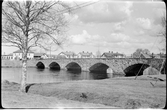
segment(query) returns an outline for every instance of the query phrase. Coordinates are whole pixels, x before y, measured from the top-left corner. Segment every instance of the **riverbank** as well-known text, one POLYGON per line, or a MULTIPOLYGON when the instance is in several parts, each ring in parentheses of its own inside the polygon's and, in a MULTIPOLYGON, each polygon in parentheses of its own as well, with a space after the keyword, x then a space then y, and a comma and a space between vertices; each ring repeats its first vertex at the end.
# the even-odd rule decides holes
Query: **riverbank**
POLYGON ((77 108, 114 108, 112 107, 121 108, 164 108, 166 101, 166 75, 148 75, 152 77, 158 76, 165 81, 156 81, 146 75, 143 76, 139 76, 135 81, 133 77, 126 77, 116 78, 101 80, 89 80, 71 81, 51 83, 41 84, 33 84, 29 85, 27 90, 27 94, 22 93, 18 92, 19 84, 15 83, 7 82, 7 81, 2 83, 2 106, 6 108, 70 108, 68 107, 77 108))

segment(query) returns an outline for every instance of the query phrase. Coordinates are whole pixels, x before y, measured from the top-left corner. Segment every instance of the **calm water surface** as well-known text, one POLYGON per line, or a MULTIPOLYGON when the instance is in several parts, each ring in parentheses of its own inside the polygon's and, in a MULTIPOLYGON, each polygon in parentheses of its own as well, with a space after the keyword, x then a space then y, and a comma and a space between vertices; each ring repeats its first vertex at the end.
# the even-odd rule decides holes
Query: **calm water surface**
MULTIPOLYGON (((107 78, 107 74, 105 73, 98 73, 82 72, 77 72, 72 71, 72 72, 64 70, 57 71, 48 69, 43 69, 31 68, 27 68, 27 73, 28 71, 27 78, 27 83, 47 83, 61 81, 78 80, 92 80, 103 79, 107 78)), ((21 73, 22 69, 20 68, 1 68, 1 75, 2 80, 6 80, 14 82, 20 83, 21 79, 21 73)))

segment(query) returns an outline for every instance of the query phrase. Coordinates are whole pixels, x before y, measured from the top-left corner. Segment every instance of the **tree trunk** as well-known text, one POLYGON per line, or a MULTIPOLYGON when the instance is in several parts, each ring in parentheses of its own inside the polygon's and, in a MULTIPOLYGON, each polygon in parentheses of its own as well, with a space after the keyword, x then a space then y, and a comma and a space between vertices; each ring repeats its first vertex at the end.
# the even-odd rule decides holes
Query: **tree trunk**
POLYGON ((27 55, 25 51, 23 51, 22 65, 22 69, 21 82, 20 91, 25 93, 26 91, 26 86, 27 72, 27 55))

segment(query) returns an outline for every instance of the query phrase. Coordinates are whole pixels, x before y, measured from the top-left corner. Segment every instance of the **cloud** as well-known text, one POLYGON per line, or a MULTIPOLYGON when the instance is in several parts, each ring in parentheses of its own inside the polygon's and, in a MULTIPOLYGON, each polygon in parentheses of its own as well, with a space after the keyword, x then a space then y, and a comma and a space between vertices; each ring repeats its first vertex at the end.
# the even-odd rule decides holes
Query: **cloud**
POLYGON ((118 49, 118 48, 122 48, 126 49, 127 48, 131 48, 132 46, 133 44, 133 46, 144 45, 148 44, 150 41, 146 39, 147 38, 140 36, 142 37, 138 38, 130 37, 130 36, 123 33, 112 33, 108 36, 91 35, 85 30, 83 30, 81 34, 73 35, 70 36, 71 40, 71 43, 74 45, 86 45, 97 47, 97 46, 104 47, 110 47, 118 49))
POLYGON ((135 23, 134 21, 133 26, 134 28, 131 27, 132 30, 130 31, 133 31, 135 36, 137 37, 142 36, 149 36, 156 37, 157 36, 160 31, 161 33, 162 27, 160 24, 156 24, 154 23, 154 19, 142 18, 136 18, 135 23))
POLYGON ((114 43, 127 41, 131 38, 129 36, 122 33, 111 33, 111 34, 107 41, 114 43))
POLYGON ((125 4, 121 9, 123 11, 128 15, 130 16, 132 11, 134 10, 129 9, 133 6, 133 2, 129 1, 126 1, 125 4))
POLYGON ((113 29, 110 31, 115 32, 122 32, 124 29, 127 22, 127 20, 125 21, 119 22, 114 24, 113 29))
POLYGON ((84 8, 79 9, 81 10, 76 11, 77 16, 78 14, 78 20, 79 18, 82 22, 87 23, 101 23, 114 22, 118 22, 123 21, 129 17, 132 11, 130 8, 132 7, 132 2, 120 2, 122 3, 118 2, 100 2, 86 7, 84 8))
POLYGON ((71 41, 73 44, 82 45, 91 43, 95 42, 97 42, 95 41, 99 39, 99 35, 91 35, 85 30, 83 30, 82 34, 75 35, 71 35, 71 37, 70 35, 71 41))
POLYGON ((74 25, 83 24, 78 18, 78 15, 74 14, 64 13, 63 16, 64 14, 65 18, 69 23, 74 25))
POLYGON ((85 30, 84 29, 82 34, 75 35, 71 35, 71 39, 72 43, 77 44, 85 44, 87 41, 87 39, 89 36, 85 30), (88 35, 88 36, 87 37, 87 35, 88 35))
POLYGON ((150 19, 146 18, 137 18, 136 21, 138 25, 145 29, 150 29, 151 27, 151 23, 150 19))
POLYGON ((98 45, 102 48, 107 50, 124 51, 124 52, 129 51, 133 52, 134 51, 138 48, 146 48, 151 49, 153 44, 156 40, 156 37, 151 37, 157 35, 158 31, 160 31, 162 27, 160 25, 158 20, 159 20, 160 16, 158 12, 161 12, 165 9, 158 6, 159 4, 142 3, 122 2, 120 3, 116 2, 114 3, 102 2, 80 9, 82 10, 75 11, 77 12, 73 15, 76 15, 77 20, 83 25, 78 26, 76 30, 78 34, 78 27, 80 27, 80 30, 85 30, 87 31, 82 31, 81 34, 73 35, 73 43, 97 47, 98 45), (94 39, 93 36, 95 36, 96 33, 98 37, 98 39, 94 39), (92 36, 87 32, 91 32, 92 36))

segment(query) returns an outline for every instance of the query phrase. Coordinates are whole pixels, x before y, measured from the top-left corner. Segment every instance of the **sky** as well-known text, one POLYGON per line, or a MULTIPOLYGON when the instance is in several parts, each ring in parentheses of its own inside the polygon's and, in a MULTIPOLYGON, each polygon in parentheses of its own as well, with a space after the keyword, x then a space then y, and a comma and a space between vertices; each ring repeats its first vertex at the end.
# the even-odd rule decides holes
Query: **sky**
MULTIPOLYGON (((82 7, 73 11, 69 14, 70 13, 64 13, 65 18, 69 21, 68 30, 66 34, 68 37, 68 41, 66 41, 62 48, 58 48, 57 51, 52 51, 51 54, 57 54, 61 52, 68 51, 72 51, 76 53, 83 52, 81 51, 88 52, 93 52, 95 55, 98 50, 102 53, 110 51, 117 52, 129 55, 135 52, 139 48, 143 49, 147 49, 154 53, 159 53, 162 51, 160 50, 164 45, 164 43, 161 43, 162 39, 161 37, 157 37, 157 33, 162 30, 161 22, 161 18, 166 12, 166 7, 164 2, 155 0, 148 1, 137 1, 139 0, 132 1, 128 1, 124 0, 124 1, 101 0, 100 0, 95 3, 85 7, 82 7)), ((2 54, 8 54, 19 49, 12 47, 6 47, 2 46, 2 54)), ((88 1, 76 2, 78 1, 71 1, 68 3, 72 6, 78 4, 78 5, 88 1)), ((36 52, 45 52, 44 50, 40 49, 36 49, 36 52)), ((51 52, 46 52, 49 53, 51 52)))

